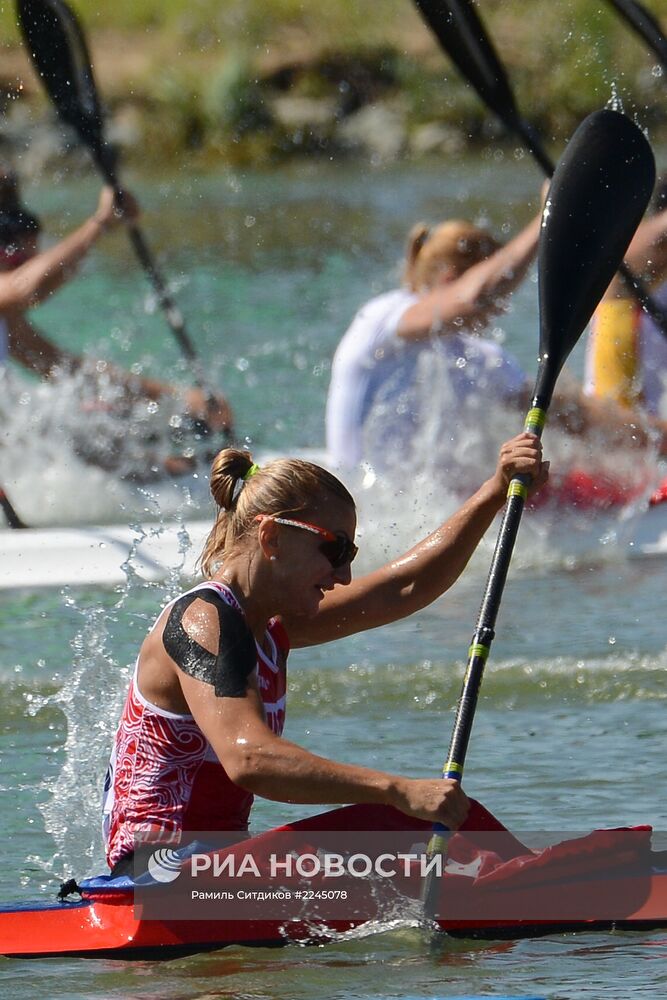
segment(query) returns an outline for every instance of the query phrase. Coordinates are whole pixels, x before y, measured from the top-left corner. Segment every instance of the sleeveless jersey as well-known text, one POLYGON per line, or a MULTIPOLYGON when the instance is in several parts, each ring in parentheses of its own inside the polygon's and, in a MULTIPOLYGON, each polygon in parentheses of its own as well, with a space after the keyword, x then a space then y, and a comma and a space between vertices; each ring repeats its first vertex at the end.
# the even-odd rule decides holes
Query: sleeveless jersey
MULTIPOLYGON (((211 746, 191 715, 172 713, 153 705, 143 697, 138 685, 138 660, 119 724, 104 787, 103 828, 108 864, 112 867, 125 855, 134 851, 134 834, 153 835, 161 841, 179 843, 184 831, 237 831, 247 829, 253 795, 233 783, 228 777, 211 746)), ((284 727, 286 695, 286 661, 290 643, 281 624, 275 619, 269 623, 266 634, 272 654, 270 658, 257 646, 257 679, 267 723, 273 732, 280 736, 284 727)), ((210 580, 191 589, 188 593, 210 588, 242 615, 242 610, 229 588, 210 580)))

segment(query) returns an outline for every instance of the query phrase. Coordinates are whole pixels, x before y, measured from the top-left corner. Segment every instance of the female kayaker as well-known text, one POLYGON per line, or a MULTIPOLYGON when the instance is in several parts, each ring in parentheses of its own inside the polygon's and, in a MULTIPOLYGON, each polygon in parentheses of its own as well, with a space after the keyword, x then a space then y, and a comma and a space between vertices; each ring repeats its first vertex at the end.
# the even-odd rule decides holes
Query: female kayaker
MULTIPOLYGON (((403 286, 372 299, 358 311, 334 354, 326 412, 327 451, 333 464, 347 470, 364 460, 385 471, 398 455, 399 469, 405 453, 429 460, 455 482, 464 484, 472 456, 471 428, 480 428, 481 448, 491 440, 496 447, 503 417, 499 407, 510 413, 518 406, 525 413, 533 385, 516 359, 495 339, 481 336, 494 316, 508 307, 508 297, 523 279, 537 251, 541 213, 505 245, 500 245, 488 231, 463 221, 447 221, 430 230, 422 223, 413 228, 408 241, 403 286)), ((576 435, 595 433, 597 447, 646 447, 651 435, 623 407, 586 397, 577 384, 571 384, 555 393, 551 422, 576 435)), ((667 451, 667 425, 658 421, 652 424, 661 448, 667 451)))
POLYGON ((286 660, 289 648, 323 643, 400 619, 430 604, 456 581, 505 499, 508 484, 513 474, 526 473, 538 489, 549 476, 538 439, 524 432, 502 446, 496 470, 458 512, 406 554, 369 574, 351 580, 356 518, 354 501, 343 484, 324 468, 298 459, 276 460, 259 469, 247 452, 223 449, 212 465, 211 489, 219 511, 201 560, 206 581, 167 605, 143 643, 120 722, 105 785, 104 824, 108 863, 116 874, 131 870, 135 835, 151 835, 168 842, 186 842, 188 831, 245 830, 254 794, 278 801, 298 803, 381 803, 412 816, 458 828, 468 812, 467 798, 454 781, 413 779, 325 759, 281 738, 285 716, 286 660))
MULTIPOLYGON (((451 387, 452 398, 467 394, 472 384, 478 394, 489 390, 496 399, 512 399, 525 387, 525 376, 518 363, 495 342, 477 336, 507 304, 507 296, 520 284, 536 254, 541 218, 539 214, 510 242, 502 247, 488 231, 465 221, 448 221, 431 229, 418 223, 409 235, 402 287, 370 299, 357 313, 334 354, 326 412, 327 451, 337 466, 350 467, 365 459, 376 462, 387 438, 408 448, 424 419, 424 394, 420 390, 438 365, 454 376, 451 387), (370 443, 366 438, 367 422, 372 409, 381 406, 382 440, 370 443)), ((425 407, 430 410, 433 400, 429 397, 425 407)))
MULTIPOLYGON (((7 164, 0 164, 0 368, 10 358, 45 379, 76 371, 84 364, 84 358, 61 348, 41 333, 26 314, 29 309, 43 302, 75 276, 77 267, 105 232, 136 221, 139 207, 131 194, 125 193, 120 206, 111 187, 103 187, 96 211, 72 233, 48 249, 39 251, 40 221, 22 205, 17 176, 7 164)), ((157 400, 174 398, 184 414, 195 420, 203 420, 212 431, 230 430, 232 418, 230 408, 222 396, 210 397, 198 386, 182 390, 161 381, 131 374, 105 362, 89 363, 86 370, 102 366, 105 378, 122 389, 124 404, 140 399, 157 400)), ((166 461, 166 471, 176 473, 187 470, 192 463, 179 457, 166 461)))

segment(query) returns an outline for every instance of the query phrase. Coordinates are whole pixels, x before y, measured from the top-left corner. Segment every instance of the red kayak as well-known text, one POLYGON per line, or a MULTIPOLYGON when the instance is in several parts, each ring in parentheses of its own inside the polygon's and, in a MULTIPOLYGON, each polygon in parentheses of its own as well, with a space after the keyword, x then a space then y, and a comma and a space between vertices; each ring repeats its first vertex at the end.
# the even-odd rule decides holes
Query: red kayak
MULTIPOLYGON (((77 956, 131 959, 170 958, 234 945, 277 946, 292 942, 323 943, 362 925, 380 930, 387 921, 424 915, 420 900, 425 860, 415 853, 415 840, 428 841, 429 827, 384 807, 351 806, 272 830, 224 851, 197 853, 192 849, 179 860, 180 868, 165 884, 147 875, 139 879, 102 877, 81 882, 76 899, 34 903, 0 909, 0 954, 11 957, 77 956), (284 844, 296 859, 343 858, 359 867, 363 858, 373 863, 376 878, 360 878, 350 870, 286 877, 284 844), (267 882, 267 860, 278 847, 284 852, 278 890, 267 882), (207 906, 193 918, 191 899, 194 885, 207 906), (363 851, 349 852, 351 842, 363 845, 363 851), (395 857, 403 858, 403 870, 396 872, 395 857), (254 873, 247 870, 247 857, 253 858, 254 873), (239 875, 238 861, 243 858, 246 869, 239 875), (392 863, 394 878, 385 878, 392 863)), ((437 901, 429 923, 454 936, 482 938, 521 938, 561 932, 618 929, 640 930, 667 927, 667 854, 652 852, 650 827, 600 831, 536 851, 529 850, 476 802, 465 828, 450 838, 446 869, 437 882, 437 901)))
MULTIPOLYGON (((651 485, 645 482, 625 480, 611 477, 598 472, 594 475, 582 469, 572 469, 562 475, 552 474, 549 483, 528 501, 531 508, 539 508, 549 505, 571 509, 582 513, 615 510, 644 500, 651 485)), ((656 506, 667 501, 667 477, 650 493, 648 500, 649 506, 656 506)))

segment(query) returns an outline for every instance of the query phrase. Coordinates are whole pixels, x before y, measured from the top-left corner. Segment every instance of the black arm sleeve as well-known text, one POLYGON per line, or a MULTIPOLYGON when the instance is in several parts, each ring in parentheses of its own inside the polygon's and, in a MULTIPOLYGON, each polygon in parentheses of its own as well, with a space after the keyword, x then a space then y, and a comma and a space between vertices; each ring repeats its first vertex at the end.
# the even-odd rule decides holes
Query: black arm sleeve
POLYGON ((241 613, 229 605, 212 590, 199 590, 181 597, 174 604, 169 614, 162 639, 165 650, 183 672, 196 679, 213 686, 217 697, 243 697, 248 689, 248 678, 257 665, 257 654, 254 639, 241 613), (217 654, 211 653, 190 637, 183 627, 182 620, 186 611, 196 599, 214 605, 218 614, 220 630, 217 654))

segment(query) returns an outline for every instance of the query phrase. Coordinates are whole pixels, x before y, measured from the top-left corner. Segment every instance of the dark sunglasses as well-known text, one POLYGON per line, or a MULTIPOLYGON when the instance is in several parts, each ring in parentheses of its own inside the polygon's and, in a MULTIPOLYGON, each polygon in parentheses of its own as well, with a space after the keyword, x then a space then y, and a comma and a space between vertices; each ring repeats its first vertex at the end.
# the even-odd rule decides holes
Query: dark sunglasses
POLYGON ((334 570, 352 562, 358 553, 358 547, 348 536, 341 532, 333 532, 309 522, 269 515, 258 515, 256 521, 269 517, 279 524, 299 528, 321 536, 324 540, 319 544, 319 549, 328 560, 334 570))

